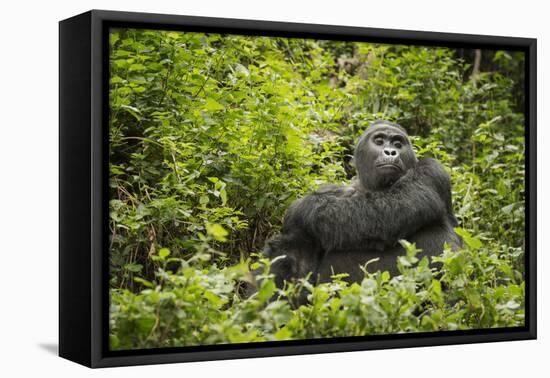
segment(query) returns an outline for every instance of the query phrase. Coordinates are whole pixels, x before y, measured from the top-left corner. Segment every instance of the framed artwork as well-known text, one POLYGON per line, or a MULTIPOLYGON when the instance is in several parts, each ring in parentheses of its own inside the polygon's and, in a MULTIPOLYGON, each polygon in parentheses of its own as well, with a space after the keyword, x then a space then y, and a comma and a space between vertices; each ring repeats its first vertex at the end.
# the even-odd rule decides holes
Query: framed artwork
POLYGON ((536 338, 536 45, 534 39, 103 11, 94 10, 60 22, 60 356, 91 367, 98 367, 530 339, 536 338))

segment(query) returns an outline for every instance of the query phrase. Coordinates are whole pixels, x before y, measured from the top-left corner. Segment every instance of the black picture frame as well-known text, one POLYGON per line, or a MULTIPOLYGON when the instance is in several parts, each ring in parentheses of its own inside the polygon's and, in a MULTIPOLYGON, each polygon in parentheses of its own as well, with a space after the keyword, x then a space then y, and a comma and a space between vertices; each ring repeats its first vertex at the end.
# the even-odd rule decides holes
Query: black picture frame
POLYGON ((59 37, 59 158, 59 208, 60 214, 59 237, 59 356, 90 367, 101 367, 288 355, 441 345, 535 339, 536 333, 536 39, 396 30, 199 17, 93 10, 60 22, 59 37), (299 37, 440 46, 520 50, 525 52, 526 213, 526 278, 525 327, 427 333, 401 334, 314 340, 303 340, 126 351, 110 351, 108 347, 108 316, 109 300, 107 288, 108 276, 107 244, 108 198, 108 32, 110 27, 128 27, 292 37, 299 37))

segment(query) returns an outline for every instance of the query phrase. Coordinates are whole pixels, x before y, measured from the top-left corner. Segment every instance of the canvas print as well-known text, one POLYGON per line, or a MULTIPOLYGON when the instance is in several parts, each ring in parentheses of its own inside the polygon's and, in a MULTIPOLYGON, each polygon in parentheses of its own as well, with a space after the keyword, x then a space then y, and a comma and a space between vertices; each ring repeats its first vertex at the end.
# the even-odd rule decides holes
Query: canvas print
POLYGON ((127 28, 112 28, 109 34, 109 345, 111 351, 304 340, 517 327, 525 326, 525 53, 518 51, 395 44, 127 28))

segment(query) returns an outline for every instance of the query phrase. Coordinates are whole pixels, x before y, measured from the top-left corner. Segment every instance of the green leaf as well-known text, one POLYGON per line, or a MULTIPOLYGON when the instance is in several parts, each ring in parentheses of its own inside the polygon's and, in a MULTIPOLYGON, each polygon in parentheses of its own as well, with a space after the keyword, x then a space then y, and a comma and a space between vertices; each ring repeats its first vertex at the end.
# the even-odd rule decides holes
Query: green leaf
POLYGON ((145 286, 149 288, 154 288, 155 285, 151 282, 139 277, 134 277, 134 281, 140 283, 145 286))
POLYGON ((481 297, 479 291, 473 288, 468 288, 466 289, 465 290, 465 294, 467 298, 468 303, 472 306, 477 308, 481 306, 481 297))
POLYGON ((121 35, 117 32, 111 32, 109 36, 110 44, 113 45, 119 40, 120 36, 121 35))
POLYGON ((141 71, 145 70, 146 67, 142 64, 131 64, 129 68, 130 71, 141 71))
POLYGON ((235 67, 235 71, 245 76, 249 76, 250 74, 249 70, 244 66, 241 64, 237 64, 235 67))
POLYGON ((455 227, 455 232, 459 235, 470 248, 474 249, 478 249, 482 247, 483 243, 478 238, 474 237, 466 230, 462 228, 457 227, 456 229, 455 227))
POLYGON ((150 332, 153 327, 155 323, 155 318, 152 316, 145 315, 144 317, 141 317, 137 319, 137 325, 139 330, 142 334, 146 334, 150 332))
POLYGON ((274 335, 276 340, 288 340, 292 338, 292 332, 286 327, 284 327, 280 329, 274 335))
POLYGON ((223 242, 227 240, 226 237, 229 233, 219 224, 215 223, 213 224, 207 224, 206 227, 207 233, 212 236, 215 240, 223 242))
POLYGON ((141 119, 142 119, 140 110, 135 107, 125 105, 121 105, 122 110, 123 109, 132 115, 136 120, 141 121, 141 119))
POLYGON ((513 203, 503 207, 501 210, 504 214, 509 214, 513 211, 517 204, 515 203, 513 203))
POLYGON ((143 267, 141 264, 135 264, 131 263, 133 264, 126 264, 125 267, 128 271, 136 273, 141 271, 143 267))
POLYGON ((434 279, 431 284, 431 288, 434 294, 438 296, 441 296, 442 292, 441 285, 440 281, 434 279))
POLYGON ((117 349, 120 344, 120 342, 118 336, 113 334, 112 334, 109 335, 110 344, 110 348, 113 349, 117 349))
POLYGON ((209 302, 216 306, 223 304, 224 301, 218 296, 212 292, 210 291, 206 291, 203 295, 209 302))
POLYGON ((261 302, 265 302, 271 298, 274 293, 276 289, 276 287, 274 281, 270 280, 266 280, 262 282, 262 284, 258 293, 258 298, 261 302))
POLYGON ((161 248, 158 253, 159 257, 162 259, 164 259, 169 256, 171 252, 170 251, 168 248, 161 248))
POLYGON ((208 111, 216 111, 225 109, 225 107, 221 104, 215 100, 209 97, 209 98, 206 99, 206 103, 204 108, 208 111))

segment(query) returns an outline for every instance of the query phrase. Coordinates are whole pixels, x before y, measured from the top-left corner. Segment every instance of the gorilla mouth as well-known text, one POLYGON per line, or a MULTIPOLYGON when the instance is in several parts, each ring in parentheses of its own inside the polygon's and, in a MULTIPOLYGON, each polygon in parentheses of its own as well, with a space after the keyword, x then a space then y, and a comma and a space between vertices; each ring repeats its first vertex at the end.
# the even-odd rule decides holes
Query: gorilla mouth
POLYGON ((391 163, 385 163, 377 165, 377 168, 390 168, 401 171, 402 169, 401 167, 395 164, 391 163))

